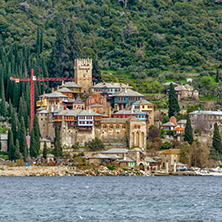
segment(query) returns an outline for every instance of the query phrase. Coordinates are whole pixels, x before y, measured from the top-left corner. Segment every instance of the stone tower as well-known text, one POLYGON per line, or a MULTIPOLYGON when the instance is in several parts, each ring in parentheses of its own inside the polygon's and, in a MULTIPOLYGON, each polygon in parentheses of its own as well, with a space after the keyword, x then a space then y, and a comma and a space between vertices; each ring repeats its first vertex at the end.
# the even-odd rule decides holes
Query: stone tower
POLYGON ((91 86, 92 86, 92 59, 75 59, 74 67, 75 73, 75 82, 81 87, 81 93, 88 94, 89 94, 91 86))

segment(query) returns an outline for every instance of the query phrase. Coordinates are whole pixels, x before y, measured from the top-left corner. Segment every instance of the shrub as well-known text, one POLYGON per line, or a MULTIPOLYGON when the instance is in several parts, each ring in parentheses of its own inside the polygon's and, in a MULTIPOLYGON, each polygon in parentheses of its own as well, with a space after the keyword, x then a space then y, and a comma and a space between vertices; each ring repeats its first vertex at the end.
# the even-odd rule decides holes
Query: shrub
POLYGON ((104 145, 102 141, 96 137, 96 138, 84 144, 86 145, 90 148, 89 149, 93 151, 102 150, 104 149, 104 145))
POLYGON ((169 149, 171 146, 172 145, 168 142, 164 142, 161 146, 161 149, 169 149))
POLYGON ((110 170, 115 170, 115 168, 111 166, 107 165, 107 168, 110 170))

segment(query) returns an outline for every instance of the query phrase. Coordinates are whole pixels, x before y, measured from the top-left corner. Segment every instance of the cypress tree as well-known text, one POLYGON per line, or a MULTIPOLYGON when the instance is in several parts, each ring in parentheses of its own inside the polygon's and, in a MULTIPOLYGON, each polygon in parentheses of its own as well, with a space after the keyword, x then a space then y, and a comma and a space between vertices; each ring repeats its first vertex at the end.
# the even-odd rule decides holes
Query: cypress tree
POLYGON ((20 140, 16 139, 15 151, 14 156, 15 161, 16 159, 20 159, 21 156, 20 151, 19 145, 19 141, 20 140))
POLYGON ((35 115, 33 124, 33 128, 31 132, 31 133, 30 137, 31 135, 30 148, 30 155, 33 157, 37 157, 40 149, 40 131, 39 127, 38 120, 37 116, 35 115))
POLYGON ((170 84, 169 95, 169 108, 168 113, 169 117, 176 115, 178 112, 179 114, 180 108, 179 109, 178 99, 172 83, 170 84))
POLYGON ((37 141, 37 150, 39 153, 40 147, 40 137, 41 137, 39 124, 37 115, 35 115, 33 123, 34 135, 37 141))
POLYGON ((12 160, 14 159, 14 144, 13 133, 9 128, 8 133, 8 151, 9 159, 12 160))
POLYGON ((26 160, 28 156, 28 149, 26 137, 26 131, 25 126, 24 119, 25 118, 21 117, 21 124, 19 134, 19 143, 20 151, 23 156, 24 160, 26 161, 26 160))
POLYGON ((6 109, 5 98, 2 98, 0 104, 0 112, 1 116, 6 117, 6 109))
POLYGON ((46 142, 44 142, 43 154, 43 158, 45 158, 46 159, 48 151, 47 148, 46 142))
MULTIPOLYGON (((13 116, 12 115, 13 109, 12 111, 13 107, 12 109, 11 99, 9 100, 8 113, 8 117, 9 117, 13 116)), ((11 123, 11 118, 9 119, 9 123, 11 123)))
POLYGON ((67 76, 69 71, 69 63, 70 63, 68 47, 70 44, 68 37, 68 36, 65 25, 64 26, 63 22, 60 22, 58 25, 57 29, 56 40, 53 49, 52 48, 51 59, 49 65, 48 71, 50 71, 50 76, 58 77, 61 73, 63 76, 67 76))
POLYGON ((75 24, 73 18, 71 21, 70 27, 68 32, 69 46, 69 55, 71 63, 69 69, 70 69, 69 71, 71 76, 74 76, 74 60, 79 57, 81 57, 80 41, 80 37, 77 31, 77 28, 75 24))
POLYGON ((55 131, 54 146, 54 153, 55 157, 63 156, 62 155, 62 149, 60 139, 60 131, 57 125, 55 127, 55 131))
POLYGON ((101 72, 99 68, 98 61, 96 58, 94 61, 93 59, 93 68, 92 73, 93 77, 95 77, 97 79, 96 82, 101 82, 101 72))
POLYGON ((193 132, 190 119, 189 117, 189 113, 187 116, 187 121, 185 129, 184 141, 188 142, 190 145, 192 144, 194 139, 193 138, 193 132))
POLYGON ((11 130, 14 138, 13 143, 14 145, 17 137, 17 120, 15 115, 15 111, 13 109, 11 119, 11 130))
POLYGON ((30 156, 33 157, 37 157, 37 154, 36 149, 37 151, 36 145, 36 141, 34 135, 34 130, 32 129, 30 136, 30 156))
POLYGON ((214 129, 213 138, 212 145, 215 150, 219 152, 221 152, 222 145, 221 142, 221 137, 219 131, 219 129, 217 123, 214 124, 214 129))
MULTIPOLYGON (((1 80, 0 89, 0 99, 4 99, 3 98, 5 99, 4 87, 4 83, 3 76, 1 73, 0 78, 1 78, 0 82, 1 80)), ((2 67, 1 65, 0 68, 2 67)))

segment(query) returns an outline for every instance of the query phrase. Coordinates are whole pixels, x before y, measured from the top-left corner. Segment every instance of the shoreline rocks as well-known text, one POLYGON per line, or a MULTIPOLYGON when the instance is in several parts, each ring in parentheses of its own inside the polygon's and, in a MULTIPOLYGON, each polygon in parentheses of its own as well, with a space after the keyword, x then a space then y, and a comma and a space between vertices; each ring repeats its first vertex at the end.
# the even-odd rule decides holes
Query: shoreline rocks
POLYGON ((106 166, 100 166, 97 168, 83 169, 71 168, 67 166, 25 166, 11 167, 3 166, 0 171, 0 177, 44 177, 42 176, 50 177, 73 176, 196 176, 198 175, 194 172, 171 172, 167 174, 167 173, 163 171, 152 172, 146 172, 138 170, 128 170, 128 171, 121 169, 123 168, 118 168, 113 170, 109 170, 106 166))

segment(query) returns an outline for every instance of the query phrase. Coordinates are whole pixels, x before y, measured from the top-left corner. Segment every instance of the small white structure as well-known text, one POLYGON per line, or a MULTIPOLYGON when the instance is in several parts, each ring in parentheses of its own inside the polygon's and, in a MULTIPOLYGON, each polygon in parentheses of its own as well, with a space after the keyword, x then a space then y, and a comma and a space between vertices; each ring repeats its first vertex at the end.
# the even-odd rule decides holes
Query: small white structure
POLYGON ((188 84, 189 82, 192 83, 193 82, 193 78, 187 78, 186 81, 188 84))

